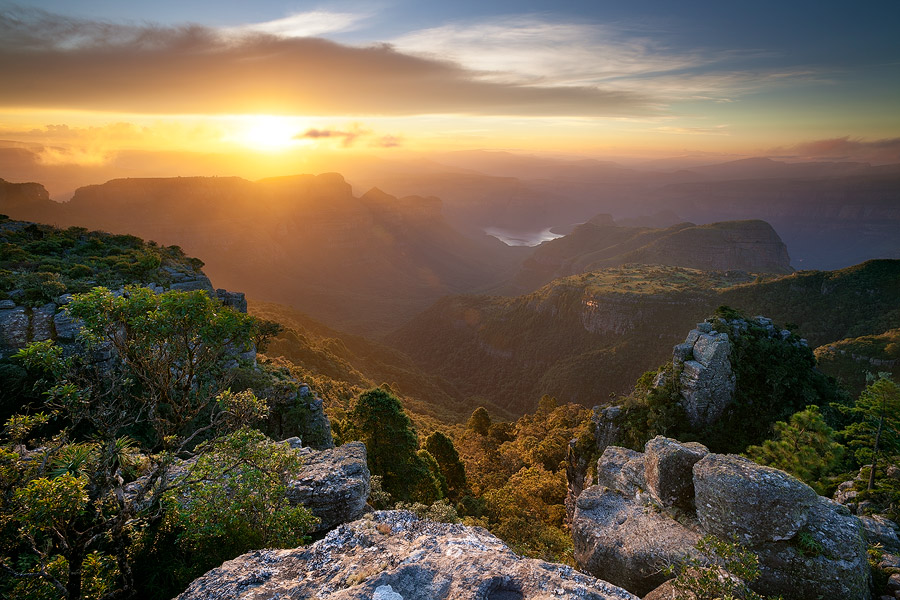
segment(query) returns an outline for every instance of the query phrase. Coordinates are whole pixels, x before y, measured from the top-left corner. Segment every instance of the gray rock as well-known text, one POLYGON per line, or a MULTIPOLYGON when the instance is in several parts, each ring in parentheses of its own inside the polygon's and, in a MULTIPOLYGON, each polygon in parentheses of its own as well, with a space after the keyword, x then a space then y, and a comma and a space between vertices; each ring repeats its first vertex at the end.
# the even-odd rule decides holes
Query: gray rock
POLYGON ((693 442, 683 443, 673 439, 658 436, 646 443, 643 460, 646 486, 651 496, 664 507, 674 507, 684 510, 693 510, 694 502, 693 465, 710 452, 703 444, 693 442))
POLYGON ((244 293, 230 291, 223 289, 216 289, 216 295, 223 305, 233 308, 239 312, 243 313, 247 313, 247 301, 244 293))
POLYGON ((711 324, 707 323, 708 327, 691 331, 685 343, 676 347, 673 357, 674 365, 682 370, 680 378, 682 402, 687 417, 692 426, 696 428, 715 422, 733 400, 736 381, 730 362, 731 344, 727 334, 713 332, 711 324), (692 345, 690 352, 680 346, 692 345), (682 356, 686 360, 678 360, 682 356))
POLYGON ((809 510, 819 498, 810 487, 782 471, 759 465, 743 457, 732 455, 707 454, 693 466, 693 478, 697 516, 704 530, 728 539, 735 535, 741 543, 752 545, 764 542, 786 540, 794 537, 807 522, 809 510))
POLYGON ((870 545, 881 544, 885 551, 896 554, 900 554, 900 538, 898 538, 897 525, 892 521, 880 515, 868 515, 858 517, 863 527, 866 539, 870 545))
POLYGON ((627 496, 635 497, 648 488, 644 476, 644 458, 642 453, 618 446, 608 446, 598 460, 596 484, 600 486, 604 486, 620 492, 627 496))
POLYGON ((660 585, 668 578, 662 569, 695 552, 694 547, 701 537, 699 533, 679 523, 655 509, 635 502, 618 492, 604 487, 594 486, 585 490, 578 498, 572 528, 575 560, 580 569, 599 578, 621 586, 638 595, 643 595, 660 585))
POLYGON ((407 511, 383 511, 333 530, 323 539, 310 546, 289 550, 263 550, 251 552, 226 563, 196 580, 179 596, 178 600, 213 600, 295 598, 316 598, 322 600, 394 600, 398 597, 410 600, 490 600, 580 598, 587 600, 638 600, 635 596, 610 584, 582 574, 567 566, 519 557, 498 539, 483 529, 421 520, 407 511))
POLYGON ((765 595, 779 595, 792 600, 817 600, 822 597, 823 590, 827 590, 827 597, 845 600, 869 600, 870 571, 862 527, 857 518, 850 514, 846 508, 826 498, 818 497, 808 511, 808 519, 802 533, 819 546, 820 552, 805 556, 797 538, 787 541, 763 543, 750 548, 759 556, 760 578, 752 584, 754 590, 765 595))
POLYGON ((15 306, 12 308, 0 310, 0 347, 6 352, 10 354, 19 349, 25 347, 28 341, 29 318, 24 306, 15 306))
POLYGON ((178 280, 171 284, 170 289, 180 291, 184 291, 203 290, 215 296, 215 291, 208 277, 202 274, 192 274, 190 278, 178 281, 178 280))
POLYGON ((370 489, 370 474, 367 466, 365 445, 361 442, 350 442, 342 446, 306 455, 304 459, 304 465, 299 477, 288 485, 287 497, 294 504, 300 504, 306 507, 321 520, 315 531, 325 531, 339 524, 357 519, 364 513, 370 489))
POLYGON ((66 311, 63 310, 56 313, 53 318, 57 339, 63 343, 70 342, 75 340, 81 328, 81 321, 72 319, 66 311))
POLYGON ((838 486, 834 494, 833 499, 837 502, 841 504, 847 505, 855 502, 859 492, 854 489, 854 481, 850 480, 842 483, 838 486))
POLYGON ((882 554, 882 556, 878 566, 882 569, 890 569, 888 568, 900 569, 900 556, 894 554, 888 553, 882 554))
POLYGON ((55 303, 48 303, 40 307, 32 309, 31 324, 31 332, 30 341, 42 341, 54 338, 53 323, 57 307, 55 303))
POLYGON ((0 300, 0 310, 7 310, 15 308, 16 306, 15 302, 12 300, 7 299, 3 300, 0 300))

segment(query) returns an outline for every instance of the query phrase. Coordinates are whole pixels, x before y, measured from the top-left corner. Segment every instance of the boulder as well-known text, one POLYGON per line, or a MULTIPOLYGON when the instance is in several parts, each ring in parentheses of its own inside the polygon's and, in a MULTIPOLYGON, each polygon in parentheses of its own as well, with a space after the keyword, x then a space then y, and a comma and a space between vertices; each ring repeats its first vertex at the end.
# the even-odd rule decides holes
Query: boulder
POLYGON ((692 510, 694 502, 693 465, 710 452, 701 444, 694 442, 683 443, 673 439, 658 436, 646 443, 643 459, 644 473, 647 488, 651 496, 664 507, 673 507, 685 510, 692 510))
POLYGON ((311 546, 288 550, 258 550, 229 561, 193 582, 177 600, 217 600, 279 598, 316 598, 322 600, 524 600, 548 600, 560 598, 581 598, 587 600, 639 600, 621 588, 580 573, 570 567, 518 556, 498 539, 482 528, 421 520, 408 511, 381 511, 363 519, 339 527, 311 546))
POLYGON ((898 538, 897 525, 892 521, 880 515, 858 516, 862 525, 867 542, 871 545, 880 544, 886 552, 900 554, 900 538, 898 538))
POLYGON ((287 497, 294 504, 300 504, 306 507, 320 519, 315 531, 325 531, 336 526, 359 518, 366 511, 366 503, 370 489, 370 473, 367 466, 366 448, 362 442, 351 442, 338 447, 308 454, 304 458, 304 465, 299 477, 288 485, 287 497))
POLYGON ((765 595, 779 595, 788 600, 817 600, 823 596, 845 600, 869 600, 870 573, 863 530, 859 520, 846 508, 824 497, 818 497, 809 508, 807 521, 800 535, 788 541, 769 542, 750 547, 759 556, 760 578, 752 584, 754 590, 765 595))
POLYGON ((594 486, 584 491, 578 498, 572 528, 575 560, 580 569, 599 578, 621 586, 638 595, 646 594, 664 582, 668 577, 662 569, 673 564, 683 557, 694 553, 694 548, 701 536, 697 531, 679 523, 653 507, 640 504, 618 492, 604 487, 594 486))
POLYGON ((603 452, 597 463, 597 485, 607 487, 620 492, 626 496, 635 497, 647 488, 644 476, 644 468, 643 453, 617 446, 608 446, 603 452))
POLYGON ((54 318, 57 308, 56 304, 51 302, 39 307, 32 309, 31 324, 31 332, 30 341, 41 341, 50 339, 54 337, 54 318))
POLYGON ((24 347, 28 342, 29 317, 24 306, 14 306, 11 308, 0 309, 0 348, 7 354, 11 354, 24 347))
POLYGON ((693 479, 697 516, 704 531, 729 539, 734 536, 744 545, 754 545, 764 542, 787 540, 794 537, 807 522, 809 510, 819 498, 812 488, 780 470, 760 465, 737 455, 708 454, 693 466, 693 479))

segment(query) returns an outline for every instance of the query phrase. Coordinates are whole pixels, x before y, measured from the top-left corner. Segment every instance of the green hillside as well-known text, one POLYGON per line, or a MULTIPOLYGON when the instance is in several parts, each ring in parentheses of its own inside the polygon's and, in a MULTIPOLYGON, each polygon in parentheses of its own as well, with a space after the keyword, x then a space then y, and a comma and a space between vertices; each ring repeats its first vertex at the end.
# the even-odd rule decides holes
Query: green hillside
POLYGON ((446 378, 466 395, 488 400, 518 414, 529 410, 540 395, 551 394, 566 402, 576 402, 589 406, 605 402, 610 395, 628 393, 636 378, 670 358, 673 345, 682 341, 688 329, 724 304, 750 315, 762 314, 791 327, 798 336, 806 338, 813 347, 849 337, 879 333, 900 325, 900 261, 879 260, 836 271, 753 277, 739 273, 706 272, 678 267, 629 265, 558 279, 533 293, 513 298, 478 296, 445 297, 388 339, 392 344, 415 360, 423 369, 446 378))

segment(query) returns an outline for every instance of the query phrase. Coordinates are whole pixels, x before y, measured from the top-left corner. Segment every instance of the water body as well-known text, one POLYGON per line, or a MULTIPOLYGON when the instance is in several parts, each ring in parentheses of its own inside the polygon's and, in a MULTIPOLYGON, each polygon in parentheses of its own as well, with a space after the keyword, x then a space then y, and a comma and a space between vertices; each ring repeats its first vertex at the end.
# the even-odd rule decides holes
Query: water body
POLYGON ((564 236, 553 232, 549 228, 537 232, 525 231, 516 231, 492 227, 484 228, 485 233, 496 238, 510 246, 536 246, 543 242, 555 239, 564 236))

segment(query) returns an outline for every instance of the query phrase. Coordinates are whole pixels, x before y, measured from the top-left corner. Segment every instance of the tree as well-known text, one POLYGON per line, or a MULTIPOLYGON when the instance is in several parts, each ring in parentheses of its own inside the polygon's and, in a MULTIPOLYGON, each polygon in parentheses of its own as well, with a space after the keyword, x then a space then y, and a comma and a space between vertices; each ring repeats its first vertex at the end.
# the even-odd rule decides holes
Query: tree
POLYGON ((484 436, 488 435, 491 425, 491 418, 487 411, 484 407, 478 407, 472 414, 467 423, 467 429, 484 436))
POLYGON ((465 468, 451 439, 439 431, 435 431, 425 439, 425 448, 435 459, 446 482, 449 497, 455 501, 462 497, 466 492, 468 486, 466 478, 465 468))
POLYGON ((773 439, 764 441, 762 445, 748 447, 746 453, 748 457, 760 464, 771 466, 788 472, 815 488, 818 493, 823 494, 827 491, 824 479, 838 467, 844 454, 844 447, 834 440, 834 432, 826 423, 818 407, 810 404, 806 409, 791 416, 789 422, 778 421, 774 426, 775 434, 773 439))
POLYGON ((849 410, 858 420, 847 426, 842 432, 851 447, 855 449, 855 456, 859 463, 870 465, 870 470, 867 490, 873 491, 879 458, 888 451, 896 452, 900 450, 900 387, 890 379, 889 373, 879 373, 878 377, 865 388, 858 398, 854 407, 849 410))
POLYGON ((389 391, 382 387, 371 389, 360 395, 348 416, 353 428, 352 436, 366 444, 368 465, 373 474, 381 476, 383 489, 396 499, 406 502, 432 496, 436 499, 441 497, 433 477, 425 462, 417 455, 418 439, 414 428, 398 399, 389 391))
MULTIPOLYGON (((159 523, 166 514, 166 501, 177 490, 184 490, 206 463, 200 458, 217 448, 213 441, 266 415, 267 405, 249 392, 234 394, 222 391, 229 378, 227 367, 237 352, 248 346, 255 327, 254 319, 226 308, 202 292, 169 292, 158 296, 148 289, 131 287, 119 297, 102 288, 74 297, 67 312, 82 321, 85 352, 67 357, 52 341, 33 343, 18 354, 18 360, 40 378, 39 383, 46 391, 45 413, 12 416, 5 426, 0 460, 0 567, 7 577, 1 584, 16 597, 40 597, 47 593, 60 598, 125 598, 135 596, 134 545, 143 531, 159 523)), ((244 459, 236 456, 221 469, 226 472, 244 459)))

